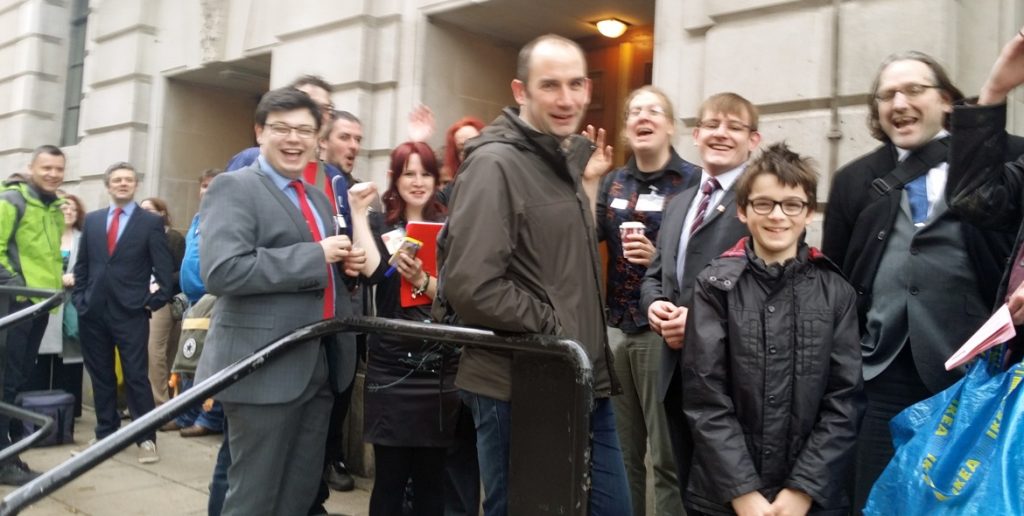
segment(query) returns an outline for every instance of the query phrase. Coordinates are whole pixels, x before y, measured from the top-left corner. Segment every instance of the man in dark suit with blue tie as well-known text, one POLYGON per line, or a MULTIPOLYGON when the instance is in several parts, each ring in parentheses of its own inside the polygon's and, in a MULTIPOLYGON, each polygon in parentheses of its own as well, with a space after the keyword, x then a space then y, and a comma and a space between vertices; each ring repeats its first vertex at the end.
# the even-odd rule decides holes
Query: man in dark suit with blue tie
MULTIPOLYGON (((133 200, 138 181, 134 166, 120 161, 107 168, 104 178, 112 203, 109 207, 91 212, 86 216, 74 272, 75 280, 72 298, 79 313, 80 335, 84 363, 92 381, 97 420, 96 439, 102 439, 119 429, 120 419, 117 409, 117 386, 114 349, 118 350, 125 381, 129 410, 135 419, 155 408, 148 376, 148 355, 147 348, 150 314, 165 305, 170 298, 173 267, 162 218, 141 209, 133 200)), ((139 463, 153 463, 159 460, 154 433, 139 441, 139 463)))
MULTIPOLYGON (((365 252, 353 248, 348 237, 339 233, 329 199, 319 190, 301 179, 315 145, 321 119, 318 106, 307 94, 289 87, 266 93, 257 107, 255 132, 261 150, 255 164, 216 178, 203 198, 200 213, 200 270, 208 292, 219 296, 196 375, 197 383, 296 328, 323 319, 352 314, 350 296, 342 287, 343 272, 354 276, 365 263, 365 252)), ((341 392, 351 383, 355 368, 355 345, 351 334, 339 334, 299 345, 217 395, 228 419, 227 434, 231 457, 223 515, 276 514, 307 514, 322 476, 324 451, 334 391, 341 392)))
POLYGON ((700 120, 693 132, 694 141, 700 152, 702 170, 699 183, 683 191, 670 201, 663 217, 655 255, 645 277, 641 291, 641 306, 647 313, 651 328, 665 339, 660 362, 659 389, 665 409, 683 497, 686 504, 686 488, 692 453, 688 427, 683 414, 680 358, 688 308, 692 300, 695 277, 708 263, 749 233, 737 216, 733 185, 742 173, 753 150, 759 145, 761 136, 757 130, 758 114, 756 107, 746 99, 734 93, 720 93, 707 98, 699 109, 700 120))

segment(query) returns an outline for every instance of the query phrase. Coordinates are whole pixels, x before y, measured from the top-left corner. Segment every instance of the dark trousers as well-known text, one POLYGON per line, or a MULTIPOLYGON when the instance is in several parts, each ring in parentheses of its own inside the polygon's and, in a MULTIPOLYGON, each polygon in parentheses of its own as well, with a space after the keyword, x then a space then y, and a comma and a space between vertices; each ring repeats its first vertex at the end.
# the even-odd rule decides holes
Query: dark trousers
POLYGON ((683 412, 681 374, 677 371, 672 378, 663 401, 665 407, 666 417, 671 444, 676 466, 681 496, 685 498, 687 487, 688 477, 693 455, 693 443, 690 428, 683 412))
POLYGON ((871 489, 873 485, 894 455, 889 423, 892 418, 907 407, 933 395, 925 386, 916 369, 908 342, 889 366, 879 376, 865 382, 865 391, 867 398, 867 406, 857 444, 856 467, 853 493, 855 514, 860 514, 864 507, 871 489))
MULTIPOLYGON (((149 321, 144 313, 130 315, 112 315, 106 311, 99 314, 90 313, 79 316, 80 337, 84 362, 92 382, 97 421, 95 432, 97 439, 102 439, 116 431, 121 426, 117 408, 117 385, 114 354, 115 346, 118 351, 125 383, 129 411, 135 420, 152 410, 155 406, 148 375, 148 343, 149 321)), ((156 439, 155 432, 141 437, 139 442, 156 439)))
POLYGON ((444 503, 446 516, 476 516, 480 513, 481 492, 480 473, 476 445, 476 434, 471 408, 460 400, 460 409, 452 445, 448 447, 446 455, 444 503))
POLYGON ((228 437, 228 422, 225 416, 223 423, 223 429, 224 435, 222 444, 217 456, 216 462, 209 488, 210 495, 208 502, 208 516, 220 516, 222 511, 225 498, 228 488, 228 484, 227 473, 231 463, 230 447, 228 437))
POLYGON ((369 506, 369 516, 402 516, 405 487, 409 480, 412 480, 413 496, 412 505, 414 514, 418 516, 440 516, 444 513, 443 485, 445 457, 446 449, 439 447, 395 447, 374 444, 375 478, 369 506))
POLYGON ((344 422, 349 410, 354 382, 353 381, 343 393, 333 393, 334 397, 330 416, 324 456, 324 469, 316 496, 308 514, 321 514, 322 505, 328 498, 330 494, 330 489, 327 483, 327 465, 344 460, 344 422))
MULTIPOLYGON (((12 326, 8 329, 4 354, 3 391, 3 401, 13 404, 15 397, 21 392, 28 382, 30 374, 34 370, 39 348, 48 323, 48 317, 44 314, 12 326)), ((11 434, 12 426, 20 427, 13 432, 17 436, 21 435, 21 421, 0 414, 0 450, 11 444, 11 434)), ((11 313, 33 305, 29 300, 24 302, 13 302, 9 305, 11 313)))

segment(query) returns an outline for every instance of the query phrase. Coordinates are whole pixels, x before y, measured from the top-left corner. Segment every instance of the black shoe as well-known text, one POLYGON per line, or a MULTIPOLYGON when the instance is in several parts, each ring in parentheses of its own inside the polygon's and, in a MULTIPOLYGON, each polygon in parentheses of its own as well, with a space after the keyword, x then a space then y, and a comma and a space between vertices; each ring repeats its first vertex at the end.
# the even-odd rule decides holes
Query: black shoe
POLYGON ((339 461, 328 465, 325 472, 326 482, 331 489, 341 492, 346 492, 354 490, 355 486, 354 480, 343 463, 339 461))
POLYGON ((0 465, 0 484, 14 486, 21 486, 33 480, 38 477, 40 473, 33 471, 23 462, 18 459, 13 461, 0 465))

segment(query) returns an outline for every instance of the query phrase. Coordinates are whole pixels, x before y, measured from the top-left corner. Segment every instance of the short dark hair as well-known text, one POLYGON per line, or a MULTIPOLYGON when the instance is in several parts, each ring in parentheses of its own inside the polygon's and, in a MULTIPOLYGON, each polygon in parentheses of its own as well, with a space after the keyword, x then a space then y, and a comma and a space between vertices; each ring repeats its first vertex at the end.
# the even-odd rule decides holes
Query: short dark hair
POLYGON ((48 145, 42 145, 34 149, 31 155, 30 164, 35 162, 35 161, 40 155, 45 154, 65 158, 66 161, 66 156, 58 146, 48 145))
POLYGON ((316 103, 305 93, 290 87, 285 87, 272 90, 263 95, 256 109, 255 116, 256 124, 263 128, 270 113, 290 111, 300 109, 307 109, 314 118, 315 129, 319 130, 321 123, 320 110, 316 103))
POLYGON ((319 138, 323 140, 328 139, 333 129, 336 122, 340 120, 345 120, 357 124, 362 128, 362 123, 360 119, 350 112, 342 110, 334 110, 332 113, 332 118, 327 126, 326 126, 321 129, 319 138))
POLYGON ((208 168, 201 172, 198 178, 198 182, 201 183, 207 179, 211 179, 224 172, 222 169, 214 168, 208 168))
MULTIPOLYGON (((880 65, 874 79, 869 93, 866 100, 869 110, 868 127, 872 136, 881 141, 887 141, 888 137, 882 129, 879 119, 879 113, 877 101, 875 97, 878 92, 881 75, 888 66, 895 62, 909 60, 918 61, 926 65, 933 73, 937 88, 947 99, 952 104, 963 100, 965 96, 953 83, 946 71, 934 58, 920 51, 905 51, 892 54, 885 58, 880 65)), ((948 130, 950 125, 949 114, 944 119, 944 127, 948 130)))
POLYGON ((107 167, 104 174, 104 185, 109 187, 110 176, 116 171, 122 169, 131 171, 136 179, 138 179, 138 175, 134 166, 129 163, 121 160, 120 162, 116 162, 107 167))
POLYGON ((553 34, 545 34, 534 39, 522 47, 518 55, 517 64, 516 79, 524 83, 528 83, 530 65, 533 51, 538 44, 549 42, 561 44, 575 49, 584 61, 584 67, 586 68, 585 54, 581 47, 574 41, 559 35, 553 34))
POLYGON ((307 74, 299 77, 290 83, 288 87, 295 89, 308 85, 323 89, 329 94, 333 93, 331 85, 318 75, 307 74))
POLYGON ((813 160, 793 152, 783 141, 769 146, 751 160, 736 184, 736 202, 739 207, 745 209, 749 202, 749 198, 754 181, 758 176, 767 174, 775 177, 780 184, 789 187, 801 187, 807 196, 809 210, 815 210, 817 206, 816 195, 818 176, 813 160))

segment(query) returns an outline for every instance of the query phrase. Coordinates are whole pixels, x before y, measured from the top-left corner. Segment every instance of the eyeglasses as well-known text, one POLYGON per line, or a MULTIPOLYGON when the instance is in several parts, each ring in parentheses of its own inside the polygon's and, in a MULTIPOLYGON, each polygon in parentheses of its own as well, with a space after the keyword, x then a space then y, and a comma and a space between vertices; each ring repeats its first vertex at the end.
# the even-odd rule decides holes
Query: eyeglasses
POLYGON ((307 139, 312 139, 316 134, 316 129, 309 126, 303 126, 295 127, 282 123, 276 123, 268 126, 271 134, 277 137, 288 137, 293 130, 300 138, 307 139))
POLYGON ((648 106, 636 107, 630 108, 627 112, 627 118, 637 118, 646 112, 650 117, 660 117, 666 115, 665 109, 658 105, 652 105, 648 106))
MULTIPOLYGON (((741 122, 733 120, 724 121, 724 125, 729 132, 737 133, 747 131, 752 131, 755 129, 750 126, 741 122)), ((705 129, 709 131, 714 131, 723 125, 723 121, 716 119, 701 120, 697 125, 700 129, 705 129)))
POLYGON ((902 93, 906 98, 911 99, 915 98, 923 94, 929 89, 939 89, 939 86, 918 84, 909 84, 901 87, 888 89, 877 92, 874 97, 876 102, 883 103, 892 101, 897 93, 902 93))
POLYGON ((809 205, 809 203, 800 199, 786 199, 782 201, 778 201, 762 198, 749 200, 749 205, 756 214, 763 215, 768 215, 772 213, 776 205, 780 206, 783 214, 790 216, 797 216, 802 214, 809 205))
POLYGON ((317 105, 322 115, 332 118, 334 117, 335 106, 331 103, 323 104, 317 105))

